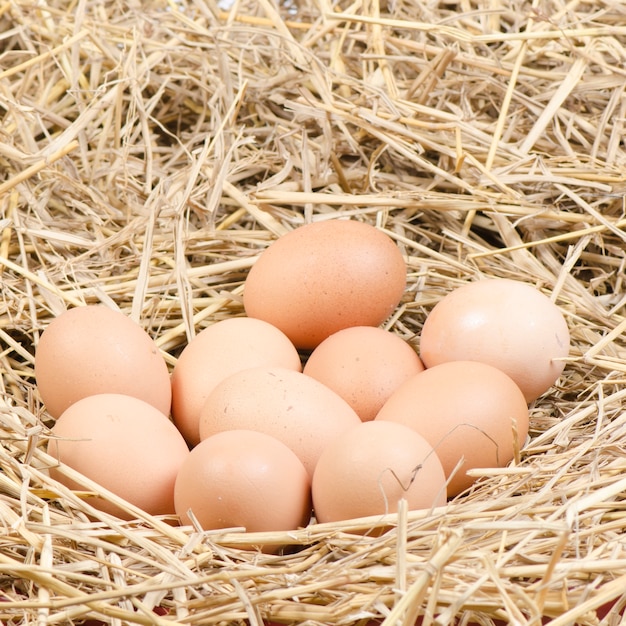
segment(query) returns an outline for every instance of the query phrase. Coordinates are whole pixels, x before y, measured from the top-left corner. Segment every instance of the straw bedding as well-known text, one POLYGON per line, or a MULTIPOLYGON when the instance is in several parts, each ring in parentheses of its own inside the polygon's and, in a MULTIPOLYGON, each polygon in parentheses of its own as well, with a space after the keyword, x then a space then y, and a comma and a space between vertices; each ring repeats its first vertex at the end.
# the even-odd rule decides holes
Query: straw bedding
POLYGON ((36 2, 8 0, 0 4, 0 331, 2 376, 0 422, 0 621, 5 624, 193 624, 278 622, 316 624, 434 624, 617 624, 626 601, 626 507, 626 414, 625 217, 626 8, 615 0, 380 1, 243 0, 227 10, 209 0, 36 2), (409 267, 407 295, 387 326, 416 345, 426 312, 450 289, 483 276, 511 277, 536 285, 560 306, 570 325, 573 348, 559 383, 531 406, 531 437, 510 467, 483 471, 472 490, 440 510, 311 527, 289 534, 252 537, 237 530, 206 534, 137 512, 137 521, 123 522, 93 510, 89 497, 97 485, 72 493, 47 478, 45 444, 50 423, 34 386, 33 353, 43 328, 66 307, 101 301, 130 315, 155 337, 171 365, 192 335, 215 320, 242 314, 242 284, 257 255, 275 238, 308 220, 342 216, 368 221, 390 233, 405 254, 409 267), (231 547, 254 539, 295 546, 278 557, 231 547), (381 535, 367 531, 391 522, 391 529, 381 535))

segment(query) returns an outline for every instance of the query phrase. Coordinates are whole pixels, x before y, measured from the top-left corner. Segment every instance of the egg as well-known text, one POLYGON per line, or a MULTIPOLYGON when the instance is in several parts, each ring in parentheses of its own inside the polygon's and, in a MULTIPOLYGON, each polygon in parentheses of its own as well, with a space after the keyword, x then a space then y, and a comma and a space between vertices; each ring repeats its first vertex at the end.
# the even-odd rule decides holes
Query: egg
POLYGON ((570 347, 570 336, 567 323, 560 309, 545 295, 530 284, 510 279, 493 278, 480 280, 460 287, 450 292, 437 303, 427 316, 420 335, 420 355, 426 367, 454 360, 479 360, 497 367, 509 375, 522 390, 527 401, 531 402, 547 391, 557 380, 563 371, 570 347))
POLYGON ((509 376, 496 367, 477 361, 450 361, 426 369, 403 383, 386 402, 376 416, 375 421, 393 421, 412 428, 426 439, 439 456, 448 480, 448 496, 457 495, 472 485, 475 479, 467 474, 468 469, 504 467, 514 459, 515 451, 525 442, 529 426, 528 406, 521 390, 509 376))
POLYGON ((441 462, 430 444, 414 430, 407 426, 389 421, 370 421, 364 422, 336 437, 324 450, 315 469, 312 482, 312 494, 315 517, 318 522, 334 522, 349 519, 397 512, 399 500, 405 499, 409 510, 428 509, 446 504, 446 478, 441 462))
POLYGON ((87 305, 69 309, 51 321, 44 330, 36 347, 34 363, 34 370, 37 390, 49 415, 56 420, 70 405, 83 398, 100 393, 116 393, 133 396, 151 404, 164 414, 169 415, 171 400, 170 376, 166 362, 153 339, 142 327, 121 312, 102 305, 87 305))
POLYGON ((294 530, 307 525, 311 516, 310 478, 297 456, 284 444, 267 434, 248 430, 232 430, 216 434, 204 440, 193 449, 181 467, 175 483, 175 503, 177 514, 183 524, 190 524, 194 520, 205 530, 241 527, 250 532, 266 532, 294 530))
POLYGON ((353 220, 332 219, 314 222, 299 227, 276 240, 262 252, 250 270, 245 282, 243 298, 246 313, 249 317, 262 319, 274 325, 285 333, 298 349, 310 350, 331 334, 343 328, 361 325, 378 326, 390 316, 401 300, 406 284, 406 264, 398 247, 388 235, 370 224, 353 220))
POLYGON ((240 370, 263 365, 274 365, 300 372, 302 365, 299 353, 289 339, 279 330, 266 321, 244 317, 233 317, 216 322, 200 331, 182 350, 172 372, 172 415, 174 422, 190 445, 195 445, 200 441, 199 428, 200 410, 213 389, 222 379, 240 370))
POLYGON ((243 370, 228 377, 218 384, 208 397, 201 410, 199 428, 201 440, 220 432, 235 429, 246 429, 258 431, 274 437, 293 450, 311 476, 319 457, 326 445, 344 431, 360 422, 358 415, 341 397, 318 381, 298 371, 275 367, 259 367, 243 370))
POLYGON ((399 335, 379 327, 359 326, 340 330, 325 339, 310 354, 304 366, 303 372, 321 382, 342 397, 355 411, 363 421, 372 421, 384 403, 400 384, 412 376, 422 371, 424 367, 415 349, 399 335))
MULTIPOLYGON (((190 452, 183 438, 169 418, 149 403, 133 397, 120 394, 98 394, 78 400, 63 412, 53 425, 46 451, 60 463, 49 468, 50 477, 71 489, 84 490, 83 486, 64 471, 66 465, 123 499, 151 515, 174 515, 174 485, 179 470, 190 452)), ((124 519, 134 517, 110 499, 96 495, 87 501, 96 508, 124 519)))

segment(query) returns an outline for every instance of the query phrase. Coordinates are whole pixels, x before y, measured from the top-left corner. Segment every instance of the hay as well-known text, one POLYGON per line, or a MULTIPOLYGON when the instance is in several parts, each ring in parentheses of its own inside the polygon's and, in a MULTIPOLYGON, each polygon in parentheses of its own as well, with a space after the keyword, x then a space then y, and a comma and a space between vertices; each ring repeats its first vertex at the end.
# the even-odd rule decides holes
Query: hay
POLYGON ((2 407, 0 413, 0 621, 5 624, 67 624, 95 618, 110 624, 192 624, 285 622, 315 624, 414 624, 490 623, 613 624, 626 602, 625 504, 626 428, 625 204, 626 10, 615 0, 525 2, 518 0, 439 2, 357 0, 353 2, 240 0, 229 11, 208 0, 33 2, 6 0, 0 6, 0 234, 2 407), (34 388, 33 351, 47 322, 68 306, 101 301, 130 315, 155 337, 171 365, 188 339, 212 321, 242 314, 242 284, 249 266, 274 238, 307 221, 344 215, 373 223, 394 237, 409 262, 409 287, 388 327, 415 343, 427 311, 450 289, 482 276, 512 277, 538 286, 560 306, 570 324, 573 346, 563 377, 531 407, 531 438, 512 467, 482 471, 472 491, 432 514, 400 512, 382 536, 357 533, 390 522, 372 518, 254 537, 238 531, 203 533, 134 511, 138 520, 126 523, 93 510, 88 494, 99 487, 84 480, 85 492, 72 493, 47 478, 44 448, 50 422, 34 388), (277 557, 232 547, 258 539, 300 547, 277 557))

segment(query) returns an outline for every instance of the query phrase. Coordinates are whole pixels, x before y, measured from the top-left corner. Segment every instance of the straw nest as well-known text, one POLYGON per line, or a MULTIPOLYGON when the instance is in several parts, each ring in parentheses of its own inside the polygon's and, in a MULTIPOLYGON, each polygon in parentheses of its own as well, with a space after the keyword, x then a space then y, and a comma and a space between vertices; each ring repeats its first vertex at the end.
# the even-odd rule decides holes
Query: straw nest
POLYGON ((0 227, 2 408, 0 412, 0 620, 5 624, 65 624, 96 620, 111 624, 304 623, 308 624, 429 623, 616 624, 625 601, 626 451, 625 231, 626 9, 614 0, 377 1, 243 0, 227 11, 208 0, 6 1, 0 4, 0 227), (484 276, 517 278, 537 286, 562 308, 572 331, 572 352, 559 383, 531 406, 531 438, 510 467, 482 472, 473 489, 441 510, 311 527, 289 534, 254 537, 238 531, 206 534, 137 512, 137 520, 127 523, 92 510, 88 495, 98 487, 85 482, 85 492, 72 493, 47 478, 44 446, 50 424, 34 387, 33 354, 43 328, 66 307, 99 301, 128 313, 155 337, 171 365, 193 334, 214 321, 242 313, 241 293, 247 270, 270 241, 308 220, 342 216, 368 221, 390 233, 408 259, 407 295, 387 326, 416 344, 426 312, 450 289, 484 276), (231 547, 259 539, 298 547, 281 557, 231 547), (362 531, 392 521, 392 529, 379 536, 362 531))

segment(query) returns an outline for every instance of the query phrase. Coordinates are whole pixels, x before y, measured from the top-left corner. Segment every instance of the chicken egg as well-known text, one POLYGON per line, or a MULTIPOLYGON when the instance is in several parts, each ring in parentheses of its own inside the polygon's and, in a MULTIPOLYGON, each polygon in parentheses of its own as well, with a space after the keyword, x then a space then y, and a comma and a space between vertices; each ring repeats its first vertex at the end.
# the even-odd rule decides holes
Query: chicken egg
POLYGON ((267 434, 248 430, 232 430, 218 433, 204 440, 193 449, 179 471, 175 484, 175 503, 177 514, 183 524, 191 524, 192 518, 205 530, 243 527, 247 532, 286 531, 306 526, 311 516, 310 478, 305 468, 295 454, 286 445, 267 434))
POLYGON ((359 326, 343 329, 331 335, 317 346, 310 355, 304 366, 303 372, 321 382, 341 396, 356 412, 363 421, 373 420, 384 403, 402 382, 425 369, 415 349, 406 341, 396 334, 379 327, 359 326))
POLYGON ((522 390, 527 401, 531 402, 549 389, 562 373, 570 346, 570 337, 567 323, 560 309, 545 295, 532 285, 511 279, 494 278, 480 280, 460 287, 450 292, 437 303, 427 316, 420 335, 420 355, 425 366, 430 367, 447 361, 462 360, 477 360, 493 365, 508 374, 522 390))
POLYGON ((244 305, 247 316, 265 320, 283 331, 298 349, 312 349, 331 334, 343 328, 361 325, 378 326, 389 317, 401 300, 406 284, 406 264, 398 247, 388 235, 370 224, 353 220, 334 219, 309 223, 299 227, 278 239, 263 251, 250 270, 244 285, 244 305))
POLYGON ((205 439, 219 432, 235 429, 246 429, 258 431, 273 436, 293 450, 311 476, 319 457, 326 445, 341 433, 360 422, 359 417, 346 401, 326 386, 301 372, 280 367, 256 367, 234 373, 217 384, 200 410, 199 429, 201 439, 205 439))
POLYGON ((56 419, 71 405, 79 399, 102 393, 116 393, 133 396, 150 403, 165 415, 169 415, 171 400, 170 377, 166 362, 154 341, 143 328, 122 313, 102 305, 87 305, 69 309, 51 321, 44 330, 36 347, 34 369, 37 389, 49 415, 56 419))
POLYGON ((475 479, 467 474, 467 469, 504 467, 514 459, 515 451, 525 442, 529 427, 529 415, 527 403, 517 384, 506 374, 496 367, 477 361, 449 361, 426 369, 403 383, 390 397, 376 416, 376 421, 393 421, 412 428, 426 439, 434 449, 441 461, 448 480, 448 496, 457 495, 472 485, 475 479))
POLYGON ((397 512, 399 500, 406 499, 409 510, 428 509, 446 504, 446 477, 439 458, 425 438, 409 427, 398 423, 379 421, 363 422, 335 438, 324 450, 315 469, 312 484, 313 506, 316 520, 323 523, 397 512))
MULTIPOLYGON (((152 515, 174 515, 174 484, 180 467, 189 454, 189 450, 182 436, 167 416, 146 401, 120 394, 99 394, 77 400, 61 414, 54 424, 47 446, 48 453, 59 461, 60 465, 50 467, 49 472, 51 477, 71 489, 84 490, 80 483, 63 471, 63 466, 68 466, 100 485, 110 492, 152 515)), ((96 495, 88 500, 94 507, 124 519, 131 519, 131 515, 109 499, 96 495)))
POLYGON ((274 365, 300 372, 302 365, 299 353, 284 333, 265 321, 246 317, 234 317, 215 322, 198 333, 183 349, 174 367, 172 375, 172 415, 174 422, 190 445, 195 445, 200 441, 199 426, 200 412, 209 394, 222 379, 240 370, 263 365, 274 365))

